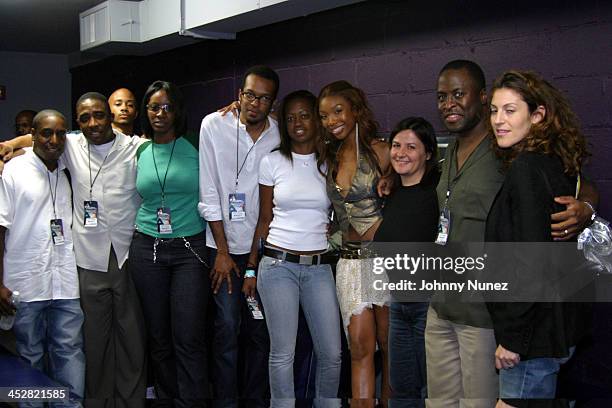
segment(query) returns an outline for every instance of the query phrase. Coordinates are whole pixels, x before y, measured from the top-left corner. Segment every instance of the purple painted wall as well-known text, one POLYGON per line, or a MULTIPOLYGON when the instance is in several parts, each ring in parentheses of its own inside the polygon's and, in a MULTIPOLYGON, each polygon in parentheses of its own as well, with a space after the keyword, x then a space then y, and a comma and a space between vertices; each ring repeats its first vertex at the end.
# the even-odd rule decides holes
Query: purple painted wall
POLYGON ((116 57, 73 70, 73 100, 86 91, 94 89, 108 93, 119 86, 129 86, 140 96, 148 84, 158 78, 180 83, 189 104, 190 128, 197 129, 203 116, 235 98, 242 73, 248 66, 258 63, 268 64, 277 70, 281 78, 281 96, 295 89, 306 88, 316 94, 323 85, 337 79, 346 79, 364 89, 380 123, 382 132, 387 132, 400 119, 409 115, 420 115, 431 121, 443 135, 442 128, 436 113, 434 91, 438 71, 449 60, 460 58, 472 59, 483 67, 489 83, 506 68, 535 69, 568 94, 592 145, 593 156, 588 171, 597 184, 601 194, 601 214, 612 219, 612 81, 612 4, 607 1, 556 1, 495 3, 478 0, 449 0, 424 2, 389 0, 371 1, 240 33, 235 41, 210 41, 144 58, 116 57))

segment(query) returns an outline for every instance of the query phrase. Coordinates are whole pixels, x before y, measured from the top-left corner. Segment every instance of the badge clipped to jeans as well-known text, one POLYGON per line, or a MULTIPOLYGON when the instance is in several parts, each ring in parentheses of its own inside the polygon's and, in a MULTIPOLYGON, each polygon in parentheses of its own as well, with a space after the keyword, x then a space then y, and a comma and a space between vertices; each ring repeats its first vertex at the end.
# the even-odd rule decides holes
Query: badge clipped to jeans
POLYGON ((171 216, 171 212, 169 207, 161 207, 157 209, 157 227, 158 233, 163 234, 171 234, 172 232, 171 216))
POLYGON ((50 224, 51 234, 54 245, 58 246, 63 245, 65 241, 64 237, 63 224, 62 219, 51 219, 50 224))
POLYGON ((98 223, 98 216, 97 218, 98 210, 98 201, 84 201, 84 226, 90 228, 97 227, 98 223))
POLYGON ((244 222, 246 218, 245 205, 246 201, 246 197, 245 193, 234 193, 229 195, 229 217, 230 221, 235 222, 244 222))
POLYGON ((250 296, 246 298, 246 299, 249 310, 250 311, 253 318, 253 319, 258 320, 263 320, 264 318, 263 314, 260 309, 259 304, 256 298, 250 296))

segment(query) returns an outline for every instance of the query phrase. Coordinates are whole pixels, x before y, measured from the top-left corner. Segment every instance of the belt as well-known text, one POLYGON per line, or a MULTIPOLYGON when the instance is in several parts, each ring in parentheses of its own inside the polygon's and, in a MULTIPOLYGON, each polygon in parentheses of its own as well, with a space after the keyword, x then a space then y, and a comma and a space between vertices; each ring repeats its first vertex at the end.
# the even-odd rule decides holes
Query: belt
POLYGON ((367 248, 359 248, 351 249, 342 248, 340 251, 340 258, 345 259, 363 259, 374 258, 378 255, 375 252, 367 248))
POLYGON ((277 259, 302 265, 309 265, 332 264, 337 262, 337 256, 327 253, 308 255, 300 255, 281 250, 274 249, 269 247, 264 247, 263 255, 277 259))
POLYGON ((157 241, 158 243, 167 244, 172 242, 175 240, 180 241, 185 240, 189 241, 199 239, 205 239, 205 233, 203 232, 190 236, 184 236, 172 238, 156 237, 149 235, 139 231, 135 230, 133 236, 139 236, 150 241, 157 241))

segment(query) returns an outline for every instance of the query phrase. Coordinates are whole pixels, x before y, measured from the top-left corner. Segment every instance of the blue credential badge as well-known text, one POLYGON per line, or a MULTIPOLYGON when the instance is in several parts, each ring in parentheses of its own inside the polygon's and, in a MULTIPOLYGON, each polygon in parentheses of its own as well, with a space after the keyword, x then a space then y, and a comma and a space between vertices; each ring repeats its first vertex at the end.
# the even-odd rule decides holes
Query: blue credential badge
POLYGON ((229 217, 230 221, 235 222, 241 222, 245 221, 246 217, 245 207, 246 201, 246 197, 245 193, 234 193, 229 195, 229 217))
POLYGON ((62 219, 51 219, 50 224, 51 234, 54 245, 58 246, 64 244, 65 240, 64 238, 63 223, 62 219))
POLYGON ((171 211, 169 207, 161 207, 157 209, 157 229, 160 234, 171 234, 172 232, 171 215, 171 211))

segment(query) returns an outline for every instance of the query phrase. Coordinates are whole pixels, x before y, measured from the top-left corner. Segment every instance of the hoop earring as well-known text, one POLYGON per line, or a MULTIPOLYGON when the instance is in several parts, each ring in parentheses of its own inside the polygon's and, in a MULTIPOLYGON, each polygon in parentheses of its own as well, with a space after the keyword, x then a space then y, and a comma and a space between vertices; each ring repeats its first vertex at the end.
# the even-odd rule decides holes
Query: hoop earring
POLYGON ((355 125, 355 135, 356 133, 355 139, 356 145, 357 161, 359 162, 360 153, 359 148, 359 122, 356 122, 355 125))

